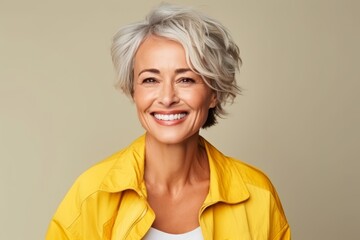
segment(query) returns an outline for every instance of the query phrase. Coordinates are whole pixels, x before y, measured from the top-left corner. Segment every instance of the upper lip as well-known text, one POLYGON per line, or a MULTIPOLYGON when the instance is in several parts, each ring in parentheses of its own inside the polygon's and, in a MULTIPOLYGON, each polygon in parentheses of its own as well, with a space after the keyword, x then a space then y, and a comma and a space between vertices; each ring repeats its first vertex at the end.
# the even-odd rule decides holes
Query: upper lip
POLYGON ((151 113, 152 115, 157 114, 169 115, 173 114, 188 113, 187 111, 183 110, 174 110, 168 111, 161 110, 157 111, 152 111, 151 113))

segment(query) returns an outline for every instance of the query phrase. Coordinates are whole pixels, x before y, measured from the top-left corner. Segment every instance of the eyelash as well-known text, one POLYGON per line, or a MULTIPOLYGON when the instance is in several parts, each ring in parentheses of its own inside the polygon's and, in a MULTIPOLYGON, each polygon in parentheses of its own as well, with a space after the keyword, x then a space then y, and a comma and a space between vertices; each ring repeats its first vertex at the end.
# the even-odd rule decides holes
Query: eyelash
MULTIPOLYGON (((191 78, 186 77, 182 77, 184 78, 181 78, 176 81, 177 83, 181 83, 188 84, 195 83, 195 80, 191 78)), ((146 78, 141 82, 144 84, 151 84, 159 82, 154 78, 146 78)))
POLYGON ((143 80, 142 83, 146 83, 144 84, 149 83, 156 83, 157 82, 156 79, 152 78, 147 78, 143 80))
POLYGON ((191 78, 185 78, 187 77, 179 79, 178 83, 179 82, 186 83, 195 83, 195 80, 191 78))

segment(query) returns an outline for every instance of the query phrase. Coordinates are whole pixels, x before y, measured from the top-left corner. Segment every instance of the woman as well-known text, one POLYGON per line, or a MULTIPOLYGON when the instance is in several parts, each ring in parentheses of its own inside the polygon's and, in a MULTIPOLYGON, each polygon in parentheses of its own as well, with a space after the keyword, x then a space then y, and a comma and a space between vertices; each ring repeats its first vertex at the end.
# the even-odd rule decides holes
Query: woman
POLYGON ((258 170, 237 160, 224 156, 199 135, 199 130, 214 125, 217 117, 224 114, 223 106, 225 102, 233 99, 239 91, 234 77, 240 63, 239 50, 224 27, 218 22, 188 8, 162 4, 150 13, 145 21, 124 27, 115 35, 112 48, 112 55, 118 78, 117 86, 132 98, 136 106, 139 119, 146 133, 128 147, 89 169, 77 180, 59 207, 49 227, 47 239, 262 239, 290 239, 290 230, 276 192, 268 179, 258 170))

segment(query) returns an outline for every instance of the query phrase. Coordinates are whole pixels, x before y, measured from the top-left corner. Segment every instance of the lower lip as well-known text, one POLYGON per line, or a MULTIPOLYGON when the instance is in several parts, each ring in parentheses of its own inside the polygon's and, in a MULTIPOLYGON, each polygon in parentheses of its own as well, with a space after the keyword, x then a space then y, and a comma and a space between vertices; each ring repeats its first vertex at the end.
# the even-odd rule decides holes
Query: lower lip
POLYGON ((163 120, 157 119, 154 115, 153 117, 158 124, 165 126, 170 126, 177 125, 183 122, 187 118, 187 114, 186 116, 180 119, 172 120, 163 120))

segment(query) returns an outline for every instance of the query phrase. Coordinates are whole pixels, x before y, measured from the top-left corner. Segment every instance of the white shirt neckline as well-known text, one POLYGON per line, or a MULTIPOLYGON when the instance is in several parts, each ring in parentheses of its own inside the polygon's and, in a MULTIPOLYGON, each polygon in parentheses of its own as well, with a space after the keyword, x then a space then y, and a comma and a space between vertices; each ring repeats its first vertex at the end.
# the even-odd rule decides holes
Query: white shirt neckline
POLYGON ((188 239, 195 240, 203 240, 202 232, 200 227, 198 227, 195 229, 185 233, 179 234, 173 234, 167 233, 151 227, 147 233, 144 237, 143 240, 190 240, 188 239))

